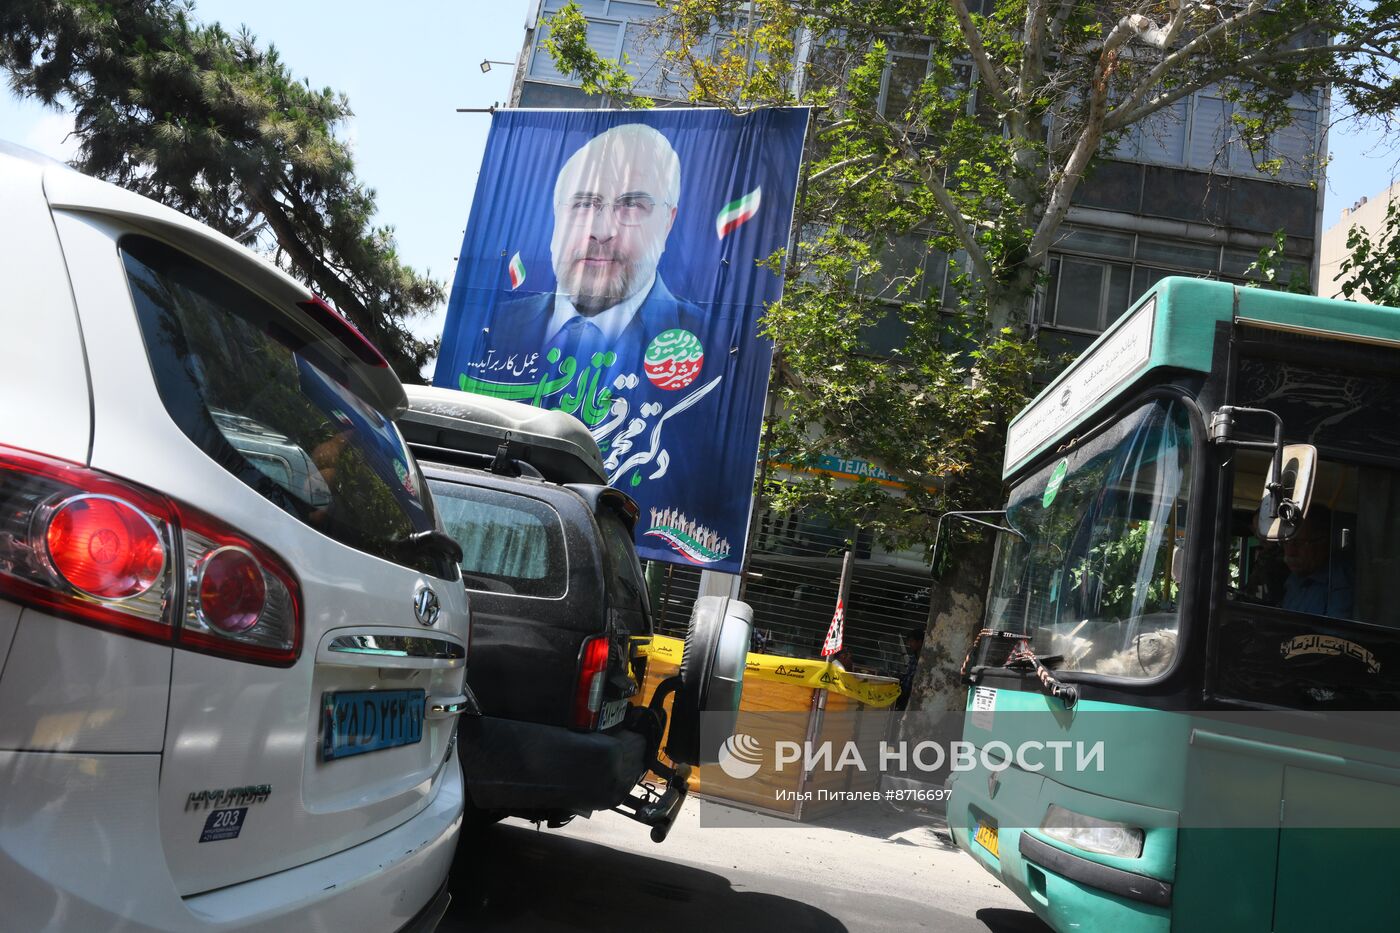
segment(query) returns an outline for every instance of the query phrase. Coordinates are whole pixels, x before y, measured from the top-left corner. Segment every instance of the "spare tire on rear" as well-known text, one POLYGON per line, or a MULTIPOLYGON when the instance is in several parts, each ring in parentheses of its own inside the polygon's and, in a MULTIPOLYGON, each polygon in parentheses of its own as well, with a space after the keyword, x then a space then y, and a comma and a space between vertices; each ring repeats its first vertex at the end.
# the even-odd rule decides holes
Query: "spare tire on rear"
POLYGON ((743 686, 743 678, 752 629, 752 609, 748 604, 727 597, 705 596, 697 599, 693 609, 680 668, 680 685, 673 699, 666 753, 675 762, 694 766, 717 763, 721 744, 734 733, 743 686))

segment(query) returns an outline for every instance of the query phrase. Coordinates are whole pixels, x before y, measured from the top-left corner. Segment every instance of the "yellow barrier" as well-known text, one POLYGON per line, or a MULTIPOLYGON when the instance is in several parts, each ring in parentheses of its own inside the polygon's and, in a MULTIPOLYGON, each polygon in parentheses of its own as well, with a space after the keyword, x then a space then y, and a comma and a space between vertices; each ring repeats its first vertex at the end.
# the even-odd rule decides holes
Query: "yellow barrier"
MULTIPOLYGON (((833 691, 875 708, 886 708, 894 704, 900 694, 900 685, 896 683, 869 681, 858 674, 846 671, 833 662, 750 653, 747 656, 745 677, 833 691)), ((683 653, 684 643, 682 639, 657 635, 642 650, 650 656, 679 666, 683 653)))

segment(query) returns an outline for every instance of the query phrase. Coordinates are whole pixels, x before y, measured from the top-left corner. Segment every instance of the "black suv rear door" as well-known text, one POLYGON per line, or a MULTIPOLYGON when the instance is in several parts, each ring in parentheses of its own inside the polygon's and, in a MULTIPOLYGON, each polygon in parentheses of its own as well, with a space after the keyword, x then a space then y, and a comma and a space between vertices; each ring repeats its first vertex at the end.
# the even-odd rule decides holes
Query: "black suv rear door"
POLYGON ((605 621, 599 534, 584 502, 561 486, 433 464, 423 466, 446 532, 463 546, 462 578, 472 597, 472 629, 468 680, 485 715, 555 725, 570 725, 580 647, 588 636, 602 633, 605 621))

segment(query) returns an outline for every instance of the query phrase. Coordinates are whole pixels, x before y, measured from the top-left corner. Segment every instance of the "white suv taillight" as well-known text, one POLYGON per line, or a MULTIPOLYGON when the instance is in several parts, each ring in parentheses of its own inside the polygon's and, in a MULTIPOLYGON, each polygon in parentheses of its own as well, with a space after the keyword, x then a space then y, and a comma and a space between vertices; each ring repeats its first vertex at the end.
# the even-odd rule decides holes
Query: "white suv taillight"
POLYGON ((281 667, 295 663, 302 642, 297 582, 283 562, 264 547, 200 511, 78 465, 32 453, 0 448, 0 592, 19 602, 79 622, 206 653, 281 667))
POLYGON ((151 517, 126 502, 114 497, 84 494, 67 498, 42 519, 46 556, 56 572, 78 591, 98 599, 126 599, 144 594, 162 580, 166 556, 164 536, 151 517))
POLYGON ((274 665, 289 665, 296 660, 301 640, 298 586, 289 569, 270 551, 208 516, 177 503, 176 507, 182 534, 186 602, 177 643, 199 651, 274 665))

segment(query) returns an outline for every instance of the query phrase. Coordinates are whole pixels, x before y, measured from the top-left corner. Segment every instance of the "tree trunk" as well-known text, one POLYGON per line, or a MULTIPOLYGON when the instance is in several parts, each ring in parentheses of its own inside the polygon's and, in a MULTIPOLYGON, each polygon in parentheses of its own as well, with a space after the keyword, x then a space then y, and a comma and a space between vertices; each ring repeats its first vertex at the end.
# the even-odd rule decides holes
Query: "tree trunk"
MULTIPOLYGON (((960 678, 962 664, 983 622, 984 599, 993 549, 991 539, 981 543, 964 547, 952 569, 933 586, 924 643, 913 683, 909 705, 895 727, 896 741, 906 750, 924 743, 930 743, 946 751, 962 738, 966 690, 960 678)), ((950 773, 950 758, 945 756, 941 767, 936 770, 903 775, 923 784, 940 788, 950 773)), ((928 804, 928 809, 943 810, 946 803, 936 801, 928 804)))
POLYGON ((1037 268, 1023 267, 1015 271, 1010 282, 992 287, 986 293, 990 332, 995 333, 1005 327, 1011 327, 1019 336, 1028 333, 1033 309, 1035 283, 1041 269, 1037 268))
POLYGON ((966 546, 944 578, 933 585, 925 639, 913 685, 908 709, 935 712, 965 709, 966 689, 960 680, 961 667, 976 634, 983 626, 984 606, 994 542, 989 538, 984 542, 966 546))

